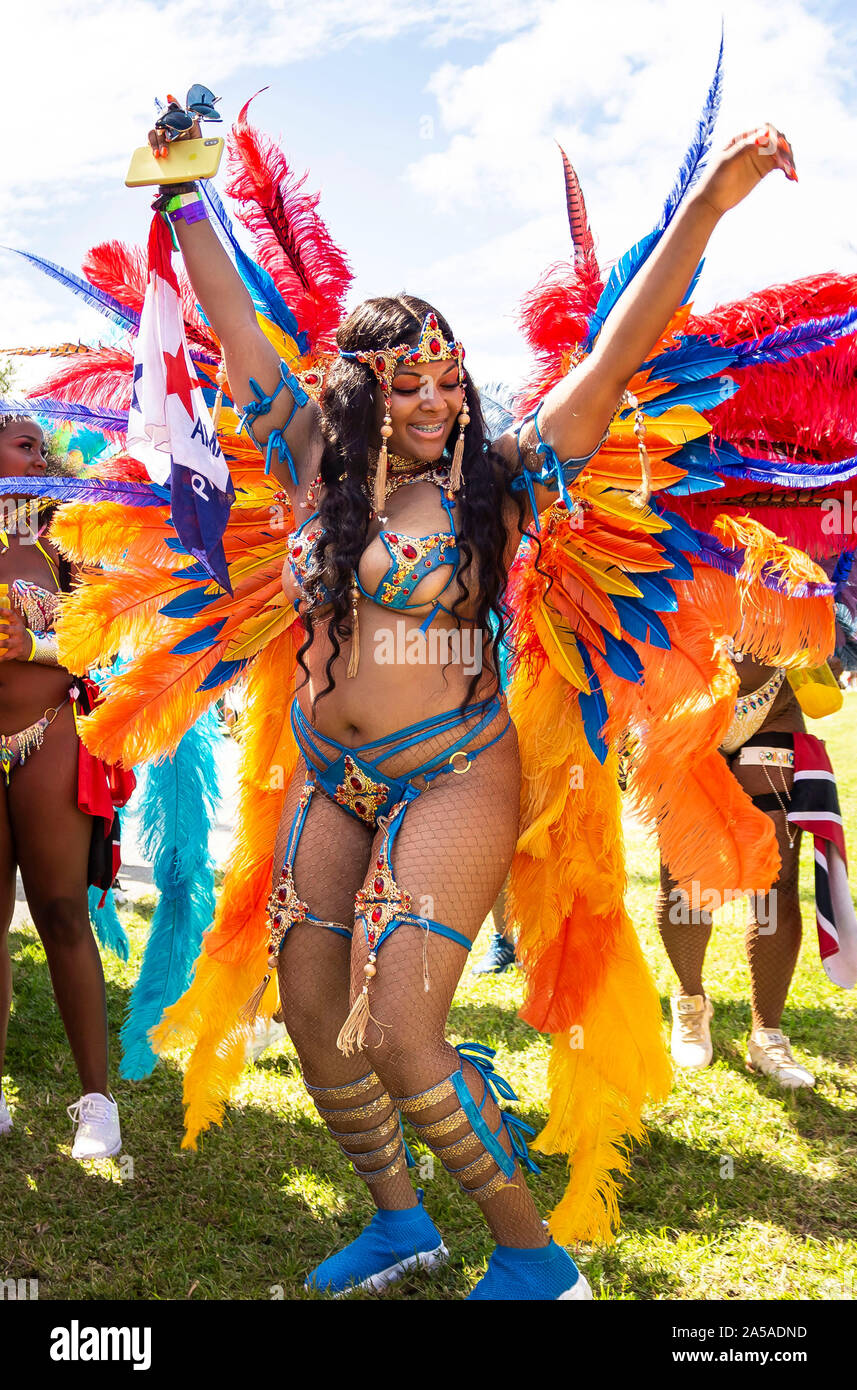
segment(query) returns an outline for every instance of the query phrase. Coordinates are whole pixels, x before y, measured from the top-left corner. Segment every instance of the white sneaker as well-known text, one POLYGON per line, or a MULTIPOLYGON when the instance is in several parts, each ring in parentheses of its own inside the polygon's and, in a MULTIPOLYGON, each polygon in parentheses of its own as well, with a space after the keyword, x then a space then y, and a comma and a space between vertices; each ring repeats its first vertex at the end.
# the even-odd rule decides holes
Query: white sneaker
POLYGON ((247 1061, 255 1061, 269 1048, 283 1041, 288 1035, 284 1024, 273 1019, 268 1020, 263 1017, 255 1021, 252 1034, 247 1044, 245 1054, 247 1061))
POLYGON ((77 1127, 71 1157, 80 1161, 86 1161, 104 1158, 118 1154, 121 1149, 121 1138, 117 1105, 114 1099, 99 1093, 88 1093, 66 1109, 77 1127))
POLYGON ((710 1034, 710 1021, 713 1016, 713 1008, 710 999, 702 995, 678 995, 670 998, 673 1021, 670 1044, 672 1057, 678 1067, 696 1069, 704 1067, 711 1063, 713 1052, 710 1034))
POLYGON ((10 1133, 13 1127, 12 1119, 6 1101, 0 1091, 0 1136, 10 1133))
POLYGON ((747 1063, 752 1069, 771 1076, 780 1084, 788 1088, 813 1087, 816 1081, 815 1076, 794 1059, 787 1036, 776 1030, 757 1029, 751 1034, 748 1045, 747 1063))

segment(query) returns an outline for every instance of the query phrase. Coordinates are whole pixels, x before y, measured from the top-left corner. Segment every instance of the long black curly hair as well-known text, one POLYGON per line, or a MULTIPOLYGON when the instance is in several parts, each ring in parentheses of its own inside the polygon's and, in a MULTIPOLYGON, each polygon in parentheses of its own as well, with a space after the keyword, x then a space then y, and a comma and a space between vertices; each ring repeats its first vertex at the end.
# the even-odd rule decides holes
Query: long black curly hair
MULTIPOLYGON (((317 550, 323 561, 307 581, 306 638, 297 658, 308 680, 309 672, 304 660, 323 609, 331 609, 326 620, 332 651, 326 665, 327 687, 316 695, 312 705, 335 688, 332 669, 351 630, 351 580, 366 545, 371 512, 366 487, 370 450, 379 446, 377 380, 369 366, 338 357, 329 370, 321 400, 324 446, 320 472, 324 487, 319 515, 322 531, 317 550)), ((478 603, 473 625, 481 633, 492 627, 496 643, 503 639, 509 623, 502 597, 508 571, 503 557, 509 542, 504 515, 512 469, 488 441, 478 393, 468 373, 464 393, 471 422, 466 429, 461 488, 457 496, 457 538, 462 560, 457 576, 458 594, 450 608, 462 626, 455 609, 469 597, 465 578, 473 566, 479 577, 478 603)), ((434 313, 446 341, 454 340, 452 330, 444 317, 426 301, 404 293, 396 297, 379 297, 366 300, 349 315, 337 332, 338 347, 348 352, 384 349, 402 344, 416 346, 426 314, 434 313)), ((481 676, 478 671, 471 679, 461 708, 470 701, 481 676)), ((519 494, 512 494, 518 502, 519 526, 523 530, 524 507, 519 494)))

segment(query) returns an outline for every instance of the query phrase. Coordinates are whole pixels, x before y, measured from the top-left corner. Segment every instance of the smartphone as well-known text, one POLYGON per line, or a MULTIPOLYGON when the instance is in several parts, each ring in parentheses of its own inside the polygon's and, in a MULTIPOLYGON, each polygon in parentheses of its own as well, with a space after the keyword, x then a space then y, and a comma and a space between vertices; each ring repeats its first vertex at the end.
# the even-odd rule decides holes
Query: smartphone
POLYGON ((175 140, 170 144, 168 157, 156 159, 149 144, 134 150, 124 184, 129 187, 168 185, 213 177, 218 171, 224 147, 224 140, 220 137, 175 140))

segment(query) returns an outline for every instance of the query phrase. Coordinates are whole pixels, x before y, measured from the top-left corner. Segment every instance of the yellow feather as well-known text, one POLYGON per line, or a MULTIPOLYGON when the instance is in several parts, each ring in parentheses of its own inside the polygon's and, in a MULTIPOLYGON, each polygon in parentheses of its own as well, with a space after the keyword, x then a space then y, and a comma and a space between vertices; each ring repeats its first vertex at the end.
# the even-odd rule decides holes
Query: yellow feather
POLYGON ((227 660, 247 659, 253 656, 294 622, 297 616, 293 605, 286 600, 285 595, 281 595, 266 607, 262 613, 254 615, 239 627, 225 648, 222 659, 227 660))
POLYGON ((586 694, 590 694, 590 688, 574 633, 551 605, 543 600, 533 612, 534 624, 540 640, 551 663, 562 676, 574 686, 586 694))

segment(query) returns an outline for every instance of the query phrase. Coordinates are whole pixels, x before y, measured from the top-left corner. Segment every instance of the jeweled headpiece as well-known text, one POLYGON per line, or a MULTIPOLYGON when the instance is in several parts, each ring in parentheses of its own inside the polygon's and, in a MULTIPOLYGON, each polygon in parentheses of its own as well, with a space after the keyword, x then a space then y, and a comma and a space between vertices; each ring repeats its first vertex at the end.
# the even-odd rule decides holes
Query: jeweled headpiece
MULTIPOLYGON (((369 366, 379 383, 384 398, 385 414, 381 430, 381 445, 375 477, 374 500, 375 510, 380 516, 386 499, 387 441, 392 433, 391 409, 392 399, 392 383, 399 366, 450 360, 456 360, 458 368, 458 385, 463 386, 466 380, 463 363, 465 353, 463 345, 457 341, 445 341, 435 313, 430 311, 423 321, 417 346, 402 344, 383 349, 348 351, 340 349, 340 356, 369 366)), ((450 487, 455 491, 460 486, 464 443, 464 432, 470 419, 465 402, 458 417, 459 436, 455 446, 450 477, 450 487)))

